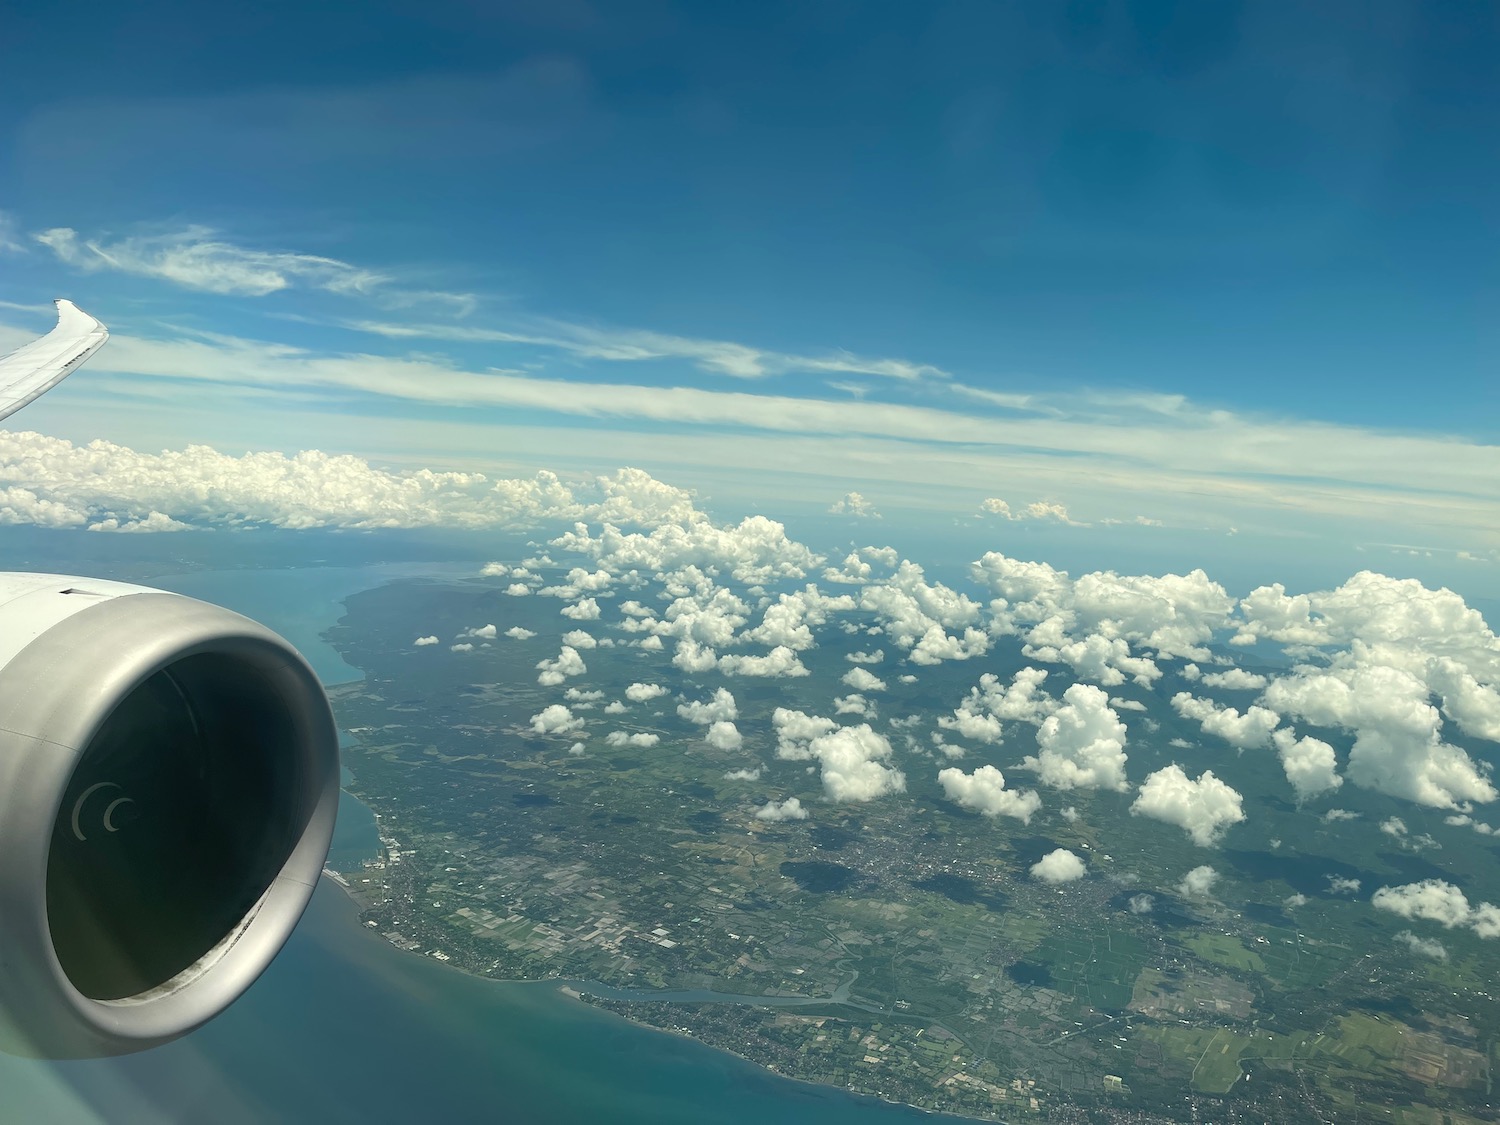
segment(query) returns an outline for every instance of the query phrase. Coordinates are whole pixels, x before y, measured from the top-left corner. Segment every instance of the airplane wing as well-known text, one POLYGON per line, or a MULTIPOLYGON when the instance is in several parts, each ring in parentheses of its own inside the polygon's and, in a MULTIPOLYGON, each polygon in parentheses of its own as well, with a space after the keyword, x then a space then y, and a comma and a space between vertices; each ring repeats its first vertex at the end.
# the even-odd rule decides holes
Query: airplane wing
POLYGON ((49 390, 79 366, 106 342, 109 333, 104 325, 63 298, 55 301, 58 312, 58 324, 45 336, 0 359, 0 420, 5 418, 49 390))

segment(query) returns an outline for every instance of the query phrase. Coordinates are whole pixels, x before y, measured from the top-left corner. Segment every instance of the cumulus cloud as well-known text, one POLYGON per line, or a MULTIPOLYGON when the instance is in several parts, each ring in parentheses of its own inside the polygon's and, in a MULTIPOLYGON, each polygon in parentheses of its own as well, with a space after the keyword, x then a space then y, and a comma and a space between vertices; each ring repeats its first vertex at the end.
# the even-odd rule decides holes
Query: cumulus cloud
POLYGON ((636 682, 629 685, 625 691, 625 697, 632 702, 645 702, 671 693, 669 689, 662 685, 636 682))
POLYGON ((990 817, 1002 815, 1016 818, 1027 824, 1042 803, 1035 790, 1019 791, 1006 789, 1005 779, 1001 771, 991 765, 979 766, 971 775, 953 766, 939 771, 938 779, 947 797, 961 807, 973 810, 990 817))
MULTIPOLYGON (((690 674, 702 673, 718 667, 718 656, 712 648, 708 648, 689 638, 684 638, 678 641, 672 664, 677 668, 690 674)), ((655 640, 660 646, 660 637, 645 638, 641 643, 644 648, 647 640, 655 640)))
POLYGON ((561 638, 562 643, 578 649, 590 650, 598 647, 600 642, 592 635, 581 629, 566 632, 561 638))
POLYGON ((429 635, 416 638, 413 644, 418 647, 435 645, 439 643, 439 638, 434 635, 429 635))
POLYGON ((672 503, 672 519, 648 532, 623 532, 615 523, 605 519, 599 536, 592 535, 584 522, 552 541, 553 545, 594 557, 600 567, 617 574, 635 570, 660 573, 678 570, 688 566, 715 567, 748 584, 765 583, 780 578, 801 578, 823 560, 807 547, 788 538, 783 524, 760 516, 748 517, 736 525, 720 527, 694 509, 685 493, 672 503))
POLYGON ((538 683, 544 686, 554 686, 562 683, 569 677, 585 674, 588 668, 577 650, 570 646, 563 645, 556 659, 539 661, 535 666, 540 672, 538 683))
POLYGON ((1128 786, 1125 774, 1126 728, 1109 705, 1107 694, 1092 685, 1074 684, 1065 691, 1063 705, 1043 721, 1035 736, 1041 753, 1023 760, 1023 767, 1035 771, 1041 783, 1060 789, 1097 788, 1125 791, 1128 786))
POLYGON ((710 699, 703 701, 688 701, 677 706, 677 713, 680 717, 693 724, 707 726, 716 722, 731 721, 738 718, 738 708, 732 693, 725 688, 718 688, 710 699))
POLYGON ((564 616, 577 620, 597 620, 600 616, 600 609, 596 600, 590 597, 581 599, 575 603, 563 606, 559 612, 564 616))
POLYGON ((1030 875, 1039 881, 1050 884, 1059 884, 1073 881, 1083 878, 1086 873, 1086 866, 1083 859, 1071 851, 1059 848, 1044 856, 1030 868, 1030 875))
POLYGON ((800 820, 807 819, 809 813, 802 805, 799 799, 795 797, 791 797, 779 803, 773 800, 768 802, 754 813, 756 819, 764 821, 776 822, 790 820, 800 820))
POLYGON ((622 731, 612 731, 606 737, 606 743, 612 746, 625 746, 643 748, 655 747, 660 741, 660 736, 654 733, 644 732, 629 733, 622 731))
POLYGON ((468 642, 463 642, 450 645, 450 651, 455 652, 471 652, 474 648, 473 644, 468 642))
POLYGON ((1436 939, 1423 938, 1406 929, 1395 934, 1395 940, 1420 956, 1438 960, 1447 960, 1448 956, 1446 948, 1436 939))
POLYGON ((743 737, 733 722, 725 720, 719 720, 711 723, 704 735, 704 741, 713 748, 725 751, 732 751, 740 749, 743 744, 743 737))
POLYGON ((1154 908, 1155 902, 1154 896, 1144 893, 1131 896, 1127 903, 1130 913, 1137 915, 1145 915, 1151 913, 1154 908))
POLYGON ((780 594, 776 600, 766 605, 760 623, 740 636, 740 642, 789 648, 796 652, 816 647, 812 628, 824 625, 831 613, 855 609, 857 602, 849 595, 830 596, 823 594, 810 584, 800 591, 780 594))
POLYGON ((1325 649, 1325 663, 1307 663, 1268 684, 1262 697, 1267 706, 1317 725, 1352 731, 1355 735, 1345 774, 1355 784, 1433 807, 1466 811, 1468 803, 1493 801, 1497 795, 1488 766, 1444 739, 1444 718, 1472 737, 1500 741, 1500 643, 1477 612, 1449 589, 1431 590, 1415 580, 1399 580, 1365 570, 1335 590, 1291 596, 1279 585, 1258 588, 1240 603, 1243 622, 1234 642, 1277 641, 1294 651, 1325 649))
POLYGON ((945 729, 955 730, 964 737, 991 744, 1001 742, 1003 735, 1003 721, 1021 721, 1039 724, 1058 704, 1041 689, 1048 674, 1045 670, 1028 667, 1017 671, 1009 685, 1004 685, 993 673, 983 673, 978 683, 951 717, 939 717, 939 725, 945 729))
POLYGON ((856 664, 876 664, 881 662, 885 656, 883 650, 875 650, 871 652, 857 651, 845 654, 845 659, 856 664))
POLYGON ((890 793, 905 791, 905 776, 901 771, 881 764, 893 754, 889 741, 866 724, 852 727, 841 727, 812 739, 808 746, 809 755, 819 761, 825 794, 831 800, 837 802, 865 802, 890 793))
POLYGON ((778 740, 777 757, 789 760, 806 760, 813 756, 811 745, 812 741, 837 729, 838 725, 835 720, 777 706, 773 713, 773 724, 778 740))
POLYGON ((1327 877, 1329 893, 1334 895, 1345 894, 1357 894, 1360 890, 1362 884, 1360 879, 1331 875, 1327 877))
POLYGON ((1283 728, 1274 732, 1272 738, 1287 778, 1294 788, 1299 802, 1321 794, 1335 790, 1343 784, 1343 779, 1337 772, 1337 759, 1333 748, 1327 743, 1310 736, 1299 738, 1293 731, 1283 728))
POLYGON ((718 667, 723 674, 730 675, 775 678, 789 678, 809 676, 810 672, 801 662, 793 650, 785 646, 777 646, 767 654, 760 656, 736 655, 726 655, 718 659, 718 667))
POLYGON ((907 658, 914 664, 931 665, 948 660, 961 660, 985 654, 991 641, 988 635, 974 626, 981 616, 981 606, 941 583, 927 583, 922 567, 904 559, 889 578, 876 582, 869 580, 860 593, 860 608, 876 615, 881 627, 894 644, 907 651, 907 658), (962 629, 961 633, 951 634, 947 631, 962 629))
POLYGON ((886 683, 862 667, 856 667, 851 669, 841 678, 841 682, 858 692, 881 691, 886 690, 886 683))
POLYGON ((1371 900, 1375 908, 1395 913, 1406 918, 1417 918, 1437 922, 1447 928, 1463 927, 1470 929, 1481 938, 1500 937, 1500 908, 1487 902, 1472 906, 1460 888, 1443 880, 1428 879, 1415 883, 1397 886, 1383 886, 1374 893, 1371 900))
POLYGON ((1245 819, 1240 794, 1207 770, 1197 780, 1190 779, 1178 765, 1172 764, 1149 775, 1130 809, 1131 815, 1142 815, 1184 828, 1198 846, 1213 847, 1228 827, 1245 819))
POLYGON ((458 635, 461 638, 473 638, 492 639, 496 637, 497 633, 496 627, 492 623, 481 626, 468 628, 458 635))
POLYGON ((520 626, 513 626, 505 631, 505 636, 517 640, 526 640, 535 637, 537 634, 533 631, 520 626))
POLYGON ((1340 808, 1332 808, 1325 812, 1322 817, 1323 822, 1328 823, 1358 819, 1361 814, 1340 808))
POLYGON ((584 720, 573 715, 569 707, 561 704, 551 704, 539 713, 531 717, 530 721, 533 731, 540 734, 548 734, 563 733, 583 729, 584 720))
POLYGON ((603 690, 588 690, 575 687, 569 687, 564 694, 564 698, 571 702, 593 703, 602 699, 604 695, 603 690))
POLYGON ((729 771, 723 775, 726 780, 759 781, 762 771, 760 767, 754 768, 742 768, 729 771))
POLYGON ((523 583, 513 583, 506 588, 505 593, 509 596, 520 597, 529 596, 532 592, 530 587, 523 583))
POLYGON ((1208 896, 1219 877, 1219 873, 1209 865, 1202 865, 1188 871, 1179 884, 1177 889, 1179 894, 1185 897, 1204 897, 1208 896))
POLYGON ((1202 675, 1202 682, 1204 686, 1230 690, 1262 690, 1269 682, 1266 676, 1248 672, 1240 668, 1232 668, 1222 672, 1210 673, 1202 675))
POLYGON ((857 518, 881 519, 882 517, 871 502, 857 492, 850 492, 829 507, 829 513, 837 515, 845 515, 857 518))
POLYGON ((1241 749, 1266 747, 1281 718, 1277 713, 1258 706, 1250 706, 1243 715, 1233 707, 1217 707, 1212 700, 1195 697, 1185 691, 1172 696, 1172 705, 1179 715, 1198 722, 1205 733, 1214 735, 1241 749))

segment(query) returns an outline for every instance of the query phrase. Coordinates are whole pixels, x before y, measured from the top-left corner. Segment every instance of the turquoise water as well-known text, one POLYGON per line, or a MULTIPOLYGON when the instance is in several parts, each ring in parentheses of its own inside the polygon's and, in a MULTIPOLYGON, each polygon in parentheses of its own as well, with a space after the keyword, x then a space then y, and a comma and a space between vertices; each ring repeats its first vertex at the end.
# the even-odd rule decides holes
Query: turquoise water
MULTIPOLYGON (((49 1063, 0 1057, 0 1116, 10 1122, 326 1122, 705 1123, 755 1121, 841 1125, 845 1123, 915 1121, 932 1115, 823 1087, 792 1082, 685 1038, 644 1029, 562 995, 554 984, 510 984, 480 980, 394 948, 360 925, 347 896, 325 879, 296 934, 260 981, 228 1012, 189 1037, 156 1050, 120 1059, 49 1063)), ((261 620, 295 642, 328 682, 348 681, 356 676, 316 635, 341 614, 338 599, 395 576, 390 567, 200 573, 154 583, 214 601, 261 620)), ((373 817, 346 797, 336 847, 356 860, 373 842, 373 817)))

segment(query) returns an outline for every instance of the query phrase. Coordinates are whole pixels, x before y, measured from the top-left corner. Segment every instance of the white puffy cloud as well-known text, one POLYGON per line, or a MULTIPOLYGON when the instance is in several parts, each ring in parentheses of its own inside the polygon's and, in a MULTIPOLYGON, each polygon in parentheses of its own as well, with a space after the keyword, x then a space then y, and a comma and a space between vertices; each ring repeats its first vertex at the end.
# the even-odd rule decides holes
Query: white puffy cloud
MULTIPOLYGON (((684 638, 678 641, 672 662, 674 666, 690 674, 696 674, 714 669, 718 664, 718 657, 714 650, 703 646, 689 638, 684 638)), ((645 641, 655 639, 660 646, 660 637, 645 638, 641 643, 643 648, 647 645, 645 641)))
POLYGON ((669 689, 662 685, 636 682, 629 685, 625 691, 625 697, 632 702, 645 702, 671 693, 669 689))
POLYGON ((804 760, 812 757, 811 744, 814 739, 837 729, 838 725, 835 720, 777 706, 773 714, 773 725, 778 738, 777 754, 779 758, 791 760, 804 760))
POLYGON ((570 702, 593 703, 602 699, 604 695, 603 690, 588 690, 575 687, 569 687, 564 694, 564 698, 570 702))
POLYGON ((577 650, 568 645, 563 645, 556 659, 539 661, 535 666, 541 673, 538 678, 538 683, 544 686, 553 686, 563 683, 567 678, 587 673, 587 667, 577 650))
POLYGON ((809 755, 819 761, 825 793, 832 802, 868 801, 887 794, 905 791, 905 778, 902 771, 880 764, 893 753, 889 741, 866 724, 852 727, 841 727, 813 738, 808 745, 809 755))
POLYGON ((845 654, 845 659, 852 663, 859 664, 878 664, 884 659, 884 651, 876 649, 870 652, 858 651, 845 654))
POLYGON ((629 710, 628 705, 622 701, 618 700, 614 700, 605 706, 604 711, 605 714, 623 714, 629 710))
POLYGON ((1039 881, 1050 884, 1059 884, 1073 881, 1083 878, 1086 873, 1086 866, 1084 860, 1072 851, 1059 848, 1044 856, 1030 868, 1030 875, 1039 881))
POLYGON ((526 640, 535 637, 537 634, 533 631, 520 626, 513 626, 505 631, 505 636, 517 640, 526 640))
POLYGON ((450 645, 450 651, 455 652, 471 652, 474 648, 474 644, 467 642, 463 642, 450 645))
POLYGON ((660 741, 660 736, 654 733, 644 732, 629 733, 622 731, 612 731, 606 737, 606 743, 612 746, 625 746, 643 748, 655 747, 660 741))
POLYGON ((1198 722, 1203 732, 1221 738, 1239 749, 1260 748, 1270 744, 1272 733, 1280 722, 1280 716, 1275 712, 1252 704, 1243 715, 1233 707, 1220 708, 1211 700, 1196 697, 1185 691, 1172 697, 1172 706, 1181 716, 1198 722))
POLYGON ((1155 902, 1154 896, 1144 893, 1131 896, 1128 902, 1128 908, 1131 914, 1142 915, 1150 914, 1154 908, 1155 902))
POLYGON ((1296 791, 1298 802, 1336 789, 1343 784, 1343 779, 1337 772, 1337 761, 1335 751, 1328 743, 1310 736, 1300 738, 1290 729, 1283 728, 1275 731, 1272 736, 1286 776, 1296 791))
POLYGON ((1395 940, 1420 956, 1438 960, 1447 960, 1448 956, 1446 948, 1436 939, 1423 938, 1409 931, 1404 930, 1395 935, 1395 940))
POLYGON ((789 648, 795 651, 803 651, 815 647, 813 627, 823 626, 831 613, 855 609, 857 602, 850 595, 826 596, 810 584, 800 591, 780 594, 775 601, 766 606, 760 624, 740 635, 741 642, 789 648))
POLYGON ((1393 816, 1381 823, 1380 830, 1384 833, 1399 838, 1408 836, 1408 829, 1404 822, 1398 817, 1393 816))
POLYGON ((515 583, 508 586, 504 592, 509 596, 529 596, 532 592, 530 587, 523 583, 515 583))
POLYGON ((1162 657, 1208 660, 1211 655, 1206 647, 1215 630, 1227 626, 1235 601, 1200 569, 1186 575, 1124 576, 1109 571, 1086 574, 1075 580, 1044 563, 1024 562, 990 551, 972 566, 973 577, 996 593, 997 601, 990 603, 1000 632, 1019 631, 1028 644, 1059 649, 1095 634, 1107 641, 1117 638, 1162 657))
POLYGON ((1202 865, 1188 871, 1179 884, 1177 890, 1179 894, 1185 897, 1207 897, 1220 875, 1212 866, 1202 865))
POLYGON ((1205 686, 1229 690, 1262 690, 1269 682, 1266 676, 1246 671, 1238 667, 1219 672, 1202 674, 1202 682, 1205 686))
POLYGON ((83 446, 35 433, 2 431, 0 435, 0 523, 33 523, 43 526, 78 526, 91 521, 104 530, 170 530, 188 526, 257 524, 289 529, 431 527, 480 528, 505 524, 505 514, 490 504, 481 474, 418 472, 402 474, 376 469, 357 457, 329 455, 316 450, 295 453, 257 452, 234 458, 203 445, 148 455, 100 439, 83 446))
POLYGON ((572 744, 569 749, 569 754, 573 756, 580 756, 585 753, 586 745, 584 742, 580 741, 572 744))
POLYGON ((564 633, 561 639, 562 643, 577 649, 588 650, 593 649, 599 646, 599 641, 592 635, 581 629, 564 633))
POLYGON ((572 619, 582 621, 600 619, 600 610, 596 599, 590 597, 581 599, 574 603, 563 606, 559 612, 563 615, 572 619))
POLYGON ((569 707, 561 704, 552 704, 530 718, 531 727, 536 733, 545 734, 563 733, 583 729, 584 719, 574 716, 569 707))
POLYGON ((998 677, 991 673, 983 673, 978 683, 951 717, 943 716, 938 721, 941 727, 955 731, 967 738, 991 744, 1002 741, 1004 720, 1039 723, 1058 706, 1056 701, 1041 689, 1048 672, 1028 666, 1019 670, 1008 686, 1003 686, 998 677))
POLYGON ((1263 697, 1277 711, 1296 715, 1314 725, 1352 730, 1355 734, 1345 773, 1355 784, 1432 807, 1462 809, 1470 802, 1490 802, 1498 796, 1487 766, 1475 762, 1465 751, 1441 740, 1442 717, 1430 702, 1430 684, 1410 670, 1371 658, 1370 650, 1358 642, 1352 653, 1324 669, 1306 665, 1269 685, 1263 697))
POLYGON ((807 676, 811 673, 801 662, 793 650, 785 646, 778 646, 763 656, 727 655, 719 658, 718 667, 724 675, 733 675, 778 678, 790 678, 807 676))
POLYGON ((773 800, 768 802, 754 813, 755 818, 764 821, 778 822, 788 820, 802 820, 808 817, 808 811, 804 809, 799 799, 795 797, 791 797, 779 803, 773 800))
POLYGON ((875 573, 877 567, 893 571, 899 560, 899 553, 893 548, 863 547, 846 555, 841 567, 828 567, 823 570, 823 580, 836 583, 860 585, 876 580, 875 573))
POLYGON ((857 518, 881 519, 882 517, 871 502, 857 492, 850 492, 831 505, 828 510, 830 514, 841 515, 846 515, 857 518))
POLYGON ((599 536, 590 535, 587 523, 578 523, 573 531, 552 540, 553 545, 593 557, 601 567, 613 573, 640 570, 661 573, 689 566, 715 567, 748 584, 765 583, 781 577, 799 579, 823 560, 807 547, 788 538, 783 524, 760 516, 747 517, 737 525, 719 527, 684 500, 669 522, 663 522, 648 533, 624 532, 613 522, 604 521, 599 536))
POLYGON ((834 701, 835 713, 840 715, 847 714, 853 714, 868 718, 874 718, 878 716, 878 710, 873 702, 857 692, 841 697, 836 697, 834 701))
POLYGON ((731 721, 737 718, 739 713, 733 694, 725 688, 717 688, 711 698, 705 701, 688 701, 677 706, 677 714, 682 718, 697 725, 708 726, 716 722, 731 721))
POLYGON ((1009 520, 1036 520, 1061 523, 1072 526, 1088 526, 1076 522, 1070 516, 1066 507, 1060 503, 1044 501, 1034 501, 1019 509, 1013 509, 1005 500, 993 497, 984 499, 979 506, 981 513, 1009 520))
POLYGON ((1043 721, 1036 736, 1040 754, 1023 759, 1023 767, 1037 772, 1039 782, 1059 789, 1098 788, 1125 791, 1128 785, 1125 774, 1126 728, 1109 705, 1107 694, 1092 685, 1074 684, 1065 691, 1063 705, 1043 721))
POLYGON ((434 635, 429 635, 416 638, 413 645, 420 647, 435 645, 439 643, 439 638, 434 635))
POLYGON ((471 638, 494 639, 497 635, 497 629, 492 623, 481 626, 468 628, 459 634, 459 638, 471 638))
POLYGON ((886 683, 862 667, 856 667, 851 669, 841 678, 841 682, 858 692, 879 691, 886 691, 886 683))
POLYGON ((947 797, 962 807, 974 810, 991 817, 1003 815, 1018 819, 1028 824, 1032 815, 1041 807, 1041 801, 1036 792, 1031 790, 1021 791, 1007 789, 1002 772, 992 765, 982 765, 970 774, 952 766, 939 771, 938 779, 947 797))
POLYGON ((1197 845, 1204 847, 1214 846, 1228 827, 1245 819, 1240 794, 1208 770, 1197 779, 1190 779, 1178 765, 1172 764, 1149 775, 1130 809, 1131 815, 1142 815, 1184 828, 1197 845))
POLYGON ((1335 590, 1291 596, 1279 585, 1258 588, 1241 602, 1242 625, 1234 642, 1278 641, 1294 652, 1323 648, 1326 663, 1306 664, 1267 685, 1263 698, 1267 705, 1317 725, 1353 731, 1355 738, 1345 775, 1355 784, 1433 807, 1465 810, 1468 803, 1493 801, 1498 795, 1487 767, 1444 739, 1444 719, 1473 737, 1500 742, 1500 643, 1479 614, 1449 589, 1431 590, 1415 580, 1399 580, 1364 570, 1335 590))
POLYGON ((1484 902, 1472 906, 1460 888, 1443 880, 1428 879, 1420 882, 1392 887, 1383 885, 1370 899, 1375 907, 1408 918, 1417 918, 1437 922, 1448 928, 1463 927, 1471 929, 1481 938, 1500 937, 1500 907, 1484 902))
POLYGON ((981 607, 965 596, 940 583, 927 584, 922 567, 904 559, 891 577, 879 582, 867 582, 860 596, 860 608, 875 614, 883 630, 898 647, 908 651, 908 659, 917 664, 931 665, 947 660, 964 659, 983 654, 988 648, 989 636, 972 626, 980 617, 981 607), (963 629, 962 635, 949 635, 948 629, 963 629))
POLYGON ((1128 674, 1139 686, 1148 687, 1162 674, 1149 657, 1132 656, 1129 643, 1120 637, 1107 637, 1096 633, 1077 640, 1067 641, 1053 637, 1050 623, 1045 623, 1030 631, 1030 640, 1023 648, 1023 654, 1029 658, 1051 663, 1066 663, 1081 677, 1109 687, 1124 684, 1128 674), (1046 642, 1038 643, 1045 636, 1046 642))
POLYGON ((733 722, 725 720, 712 722, 703 736, 707 744, 717 749, 725 751, 732 751, 740 749, 743 744, 743 737, 733 722))
POLYGON ((759 781, 762 772, 759 766, 754 768, 742 768, 729 771, 723 775, 725 780, 759 781))

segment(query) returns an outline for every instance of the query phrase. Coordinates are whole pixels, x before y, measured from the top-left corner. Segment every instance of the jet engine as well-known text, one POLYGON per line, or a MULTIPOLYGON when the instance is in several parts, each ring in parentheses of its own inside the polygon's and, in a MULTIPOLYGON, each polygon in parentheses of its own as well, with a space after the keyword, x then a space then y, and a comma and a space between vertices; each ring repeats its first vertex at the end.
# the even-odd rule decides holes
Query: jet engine
POLYGON ((161 1044, 194 1029, 225 1009, 253 983, 285 943, 312 896, 330 846, 339 792, 338 735, 317 675, 288 642, 252 620, 198 600, 127 584, 56 575, 0 574, 0 1046, 14 1053, 56 1058, 121 1054, 161 1044))

